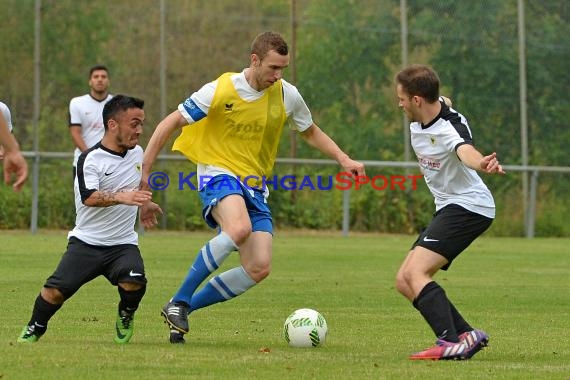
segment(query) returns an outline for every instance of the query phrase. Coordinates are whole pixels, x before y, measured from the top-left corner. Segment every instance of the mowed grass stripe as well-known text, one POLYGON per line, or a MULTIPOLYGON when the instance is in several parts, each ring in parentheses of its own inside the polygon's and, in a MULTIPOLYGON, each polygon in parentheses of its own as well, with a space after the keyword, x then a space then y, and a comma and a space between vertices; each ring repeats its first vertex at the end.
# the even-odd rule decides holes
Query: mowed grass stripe
MULTIPOLYGON (((168 344, 168 331, 159 315, 160 307, 174 294, 202 244, 212 235, 207 233, 147 232, 140 238, 149 281, 148 291, 136 316, 135 334, 130 344, 121 346, 112 342, 118 294, 104 278, 99 278, 81 289, 51 320, 47 334, 35 345, 16 344, 16 338, 29 317, 34 300, 45 280, 53 271, 66 245, 66 231, 43 231, 35 235, 20 231, 2 231, 0 247, 0 270, 2 321, 0 328, 0 379, 113 379, 133 377, 140 379, 457 379, 570 379, 570 345, 567 337, 570 318, 569 239, 480 238, 446 271, 435 276, 454 303, 471 323, 486 330, 491 336, 490 346, 467 362, 409 362, 406 355, 434 344, 434 336, 419 314, 394 288, 394 276, 415 236, 354 234, 347 238, 331 233, 277 231, 275 235, 272 272, 267 280, 238 298, 194 313, 190 318, 191 331, 184 346, 168 344), (294 310, 302 307, 314 308, 324 315, 330 328, 325 346, 315 349, 289 349, 281 334, 284 320, 294 310)), ((222 266, 222 270, 239 264, 234 253, 222 266)))

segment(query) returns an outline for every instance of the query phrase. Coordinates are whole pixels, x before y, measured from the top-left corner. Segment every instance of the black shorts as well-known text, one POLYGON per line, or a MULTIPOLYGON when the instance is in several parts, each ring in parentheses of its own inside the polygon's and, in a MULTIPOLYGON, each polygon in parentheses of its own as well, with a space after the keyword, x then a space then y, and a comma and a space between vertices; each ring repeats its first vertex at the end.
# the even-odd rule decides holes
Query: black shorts
POLYGON ((470 211, 458 205, 451 204, 437 211, 428 227, 423 231, 411 247, 420 246, 435 252, 445 257, 449 262, 442 269, 447 270, 454 259, 474 241, 478 237, 489 228, 492 223, 493 219, 470 211))
POLYGON ((111 284, 116 285, 120 282, 130 282, 144 285, 148 282, 145 276, 144 265, 138 246, 130 244, 111 246, 95 246, 87 244, 74 237, 70 237, 66 251, 63 255, 54 273, 46 280, 45 287, 50 288, 56 288, 62 292, 66 299, 70 298, 81 286, 101 275, 105 276, 111 284))

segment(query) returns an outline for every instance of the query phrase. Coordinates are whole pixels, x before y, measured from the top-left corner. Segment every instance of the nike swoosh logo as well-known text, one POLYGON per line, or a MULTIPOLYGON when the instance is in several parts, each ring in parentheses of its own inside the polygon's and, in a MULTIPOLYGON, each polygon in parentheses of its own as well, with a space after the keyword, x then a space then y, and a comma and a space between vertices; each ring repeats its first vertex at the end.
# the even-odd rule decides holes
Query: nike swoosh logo
POLYGON ((129 276, 134 277, 139 276, 143 276, 143 274, 135 272, 132 269, 129 273, 129 276))
POLYGON ((433 239, 426 237, 425 238, 424 236, 423 241, 428 242, 436 242, 440 240, 436 239, 433 239))
POLYGON ((108 176, 114 173, 115 172, 111 172, 109 173, 105 172, 105 174, 104 172, 105 176, 108 176))

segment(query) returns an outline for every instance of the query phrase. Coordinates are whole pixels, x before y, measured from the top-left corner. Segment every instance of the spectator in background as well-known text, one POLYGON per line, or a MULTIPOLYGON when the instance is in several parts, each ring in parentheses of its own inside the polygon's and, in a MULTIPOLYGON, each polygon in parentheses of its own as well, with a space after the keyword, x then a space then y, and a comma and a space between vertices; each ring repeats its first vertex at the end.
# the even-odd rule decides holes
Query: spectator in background
POLYGON ((73 163, 73 175, 75 178, 77 161, 80 154, 97 143, 102 139, 104 132, 104 128, 102 116, 103 107, 112 97, 108 91, 110 83, 109 73, 107 67, 103 65, 96 65, 91 68, 89 72, 89 80, 88 84, 90 88, 89 93, 72 99, 69 104, 69 130, 75 147, 73 163))

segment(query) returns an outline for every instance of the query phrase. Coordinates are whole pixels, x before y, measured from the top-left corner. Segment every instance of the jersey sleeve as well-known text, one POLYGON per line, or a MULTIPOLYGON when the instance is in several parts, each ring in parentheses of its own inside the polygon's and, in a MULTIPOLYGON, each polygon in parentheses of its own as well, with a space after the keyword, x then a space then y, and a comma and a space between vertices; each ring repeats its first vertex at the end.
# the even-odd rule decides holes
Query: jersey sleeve
POLYGON ((460 146, 466 144, 473 145, 472 137, 468 125, 463 123, 454 123, 453 125, 458 135, 458 139, 454 144, 452 149, 456 151, 459 147, 460 146))
POLYGON ((300 132, 307 130, 313 123, 312 115, 302 96, 296 87, 283 80, 284 102, 288 118, 294 129, 300 132))
POLYGON ((69 106, 69 126, 81 126, 82 124, 81 115, 81 111, 79 107, 75 98, 70 101, 69 106))
POLYGON ((216 80, 205 85, 193 94, 177 107, 178 109, 189 124, 196 122, 207 116, 213 100, 218 81, 216 80))
POLYGON ((446 151, 451 152, 456 151, 459 146, 466 143, 466 142, 461 136, 455 129, 450 129, 440 136, 441 141, 445 147, 446 151))
POLYGON ((463 115, 452 109, 444 105, 442 105, 443 118, 449 127, 446 131, 445 136, 445 142, 446 146, 449 151, 456 151, 461 145, 468 144, 473 145, 471 131, 467 120, 463 115))
POLYGON ((81 154, 78 160, 77 165, 77 178, 80 196, 83 204, 86 199, 90 197, 92 193, 98 191, 100 182, 98 165, 97 166, 95 161, 87 154, 81 154))

